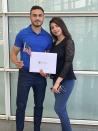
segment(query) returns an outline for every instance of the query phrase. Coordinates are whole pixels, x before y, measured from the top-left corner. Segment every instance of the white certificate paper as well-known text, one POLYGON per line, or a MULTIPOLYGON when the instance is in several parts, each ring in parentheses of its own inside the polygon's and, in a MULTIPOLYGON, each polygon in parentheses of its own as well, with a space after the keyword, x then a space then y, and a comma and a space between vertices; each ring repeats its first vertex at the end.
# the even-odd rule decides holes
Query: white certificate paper
POLYGON ((32 72, 40 72, 40 70, 42 70, 46 73, 55 74, 56 73, 56 69, 57 55, 56 53, 52 53, 38 52, 31 52, 30 61, 30 66, 29 71, 32 72))

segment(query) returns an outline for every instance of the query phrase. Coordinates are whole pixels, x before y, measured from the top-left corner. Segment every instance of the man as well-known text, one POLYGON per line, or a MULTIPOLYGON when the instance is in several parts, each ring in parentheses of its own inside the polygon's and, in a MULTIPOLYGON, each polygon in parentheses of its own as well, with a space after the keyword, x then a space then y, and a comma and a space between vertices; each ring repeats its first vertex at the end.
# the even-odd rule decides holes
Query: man
POLYGON ((15 41, 15 43, 11 51, 11 59, 14 64, 15 64, 18 69, 19 67, 19 73, 17 91, 17 99, 16 104, 17 102, 16 117, 16 130, 19 131, 23 131, 24 127, 25 110, 26 108, 29 91, 31 87, 32 87, 34 94, 34 105, 35 103, 34 110, 34 131, 40 131, 40 127, 41 123, 43 108, 43 101, 44 101, 46 85, 47 85, 45 76, 47 75, 44 72, 40 71, 39 73, 35 73, 29 72, 30 55, 31 51, 38 52, 44 52, 50 49, 52 43, 52 39, 49 33, 46 32, 42 27, 42 26, 44 19, 44 10, 39 6, 33 6, 30 11, 30 15, 31 25, 30 25, 26 28, 22 29, 17 35, 15 41), (17 56, 20 51, 20 61, 17 56))

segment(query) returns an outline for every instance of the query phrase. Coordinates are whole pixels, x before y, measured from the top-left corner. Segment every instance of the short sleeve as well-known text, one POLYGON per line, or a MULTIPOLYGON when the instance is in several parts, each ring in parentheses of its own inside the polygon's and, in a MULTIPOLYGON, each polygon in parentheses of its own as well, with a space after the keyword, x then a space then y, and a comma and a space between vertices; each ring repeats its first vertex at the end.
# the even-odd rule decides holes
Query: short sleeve
POLYGON ((23 40, 21 32, 19 32, 16 36, 14 45, 17 47, 22 48, 23 46, 23 40))

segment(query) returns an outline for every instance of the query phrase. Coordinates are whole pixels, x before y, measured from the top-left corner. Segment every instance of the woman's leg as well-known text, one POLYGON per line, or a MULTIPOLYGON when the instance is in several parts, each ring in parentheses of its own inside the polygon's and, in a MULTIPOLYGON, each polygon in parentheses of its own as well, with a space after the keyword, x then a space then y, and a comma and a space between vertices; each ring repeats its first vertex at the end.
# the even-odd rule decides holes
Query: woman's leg
POLYGON ((63 131, 72 131, 70 123, 67 112, 66 108, 66 104, 69 97, 74 86, 74 80, 66 80, 68 81, 64 81, 62 84, 61 88, 60 93, 55 93, 55 108, 54 106, 55 111, 59 117, 61 122, 62 130, 63 131))

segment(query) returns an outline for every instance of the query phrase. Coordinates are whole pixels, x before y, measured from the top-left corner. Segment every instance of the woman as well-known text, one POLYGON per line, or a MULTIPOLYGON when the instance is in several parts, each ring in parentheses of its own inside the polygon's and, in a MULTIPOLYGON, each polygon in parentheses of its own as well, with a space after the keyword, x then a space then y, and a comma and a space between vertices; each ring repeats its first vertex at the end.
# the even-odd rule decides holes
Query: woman
POLYGON ((64 22, 61 18, 57 17, 53 17, 50 21, 50 25, 49 23, 50 29, 51 35, 52 35, 54 39, 54 43, 52 48, 51 51, 53 53, 57 53, 57 62, 56 73, 55 75, 51 75, 49 76, 53 79, 53 83, 52 92, 54 92, 55 98, 55 108, 54 106, 55 111, 59 117, 61 122, 62 131, 72 131, 70 123, 66 109, 66 105, 68 98, 69 97, 74 86, 75 79, 76 79, 75 75, 73 71, 73 66, 72 62, 74 57, 75 47, 74 48, 74 43, 68 30, 64 22))

